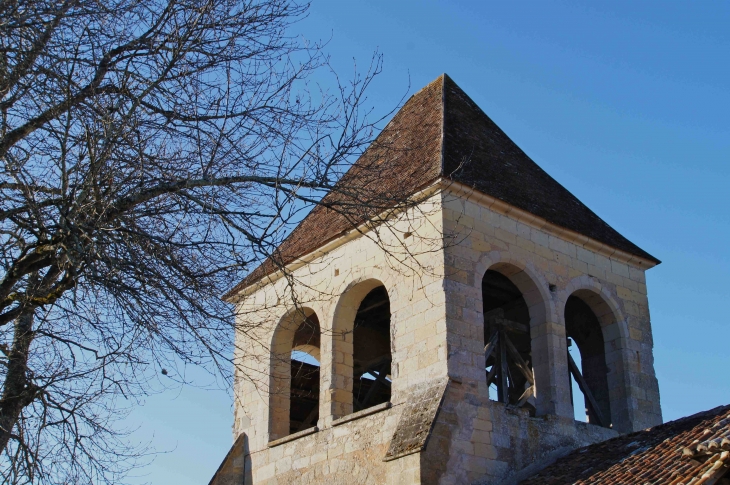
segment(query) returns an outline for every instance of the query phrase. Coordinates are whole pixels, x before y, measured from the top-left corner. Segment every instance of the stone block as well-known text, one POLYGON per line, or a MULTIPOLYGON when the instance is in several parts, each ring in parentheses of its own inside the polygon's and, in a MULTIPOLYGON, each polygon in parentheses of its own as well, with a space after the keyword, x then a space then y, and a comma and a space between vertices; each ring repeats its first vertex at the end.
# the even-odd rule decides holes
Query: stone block
POLYGON ((622 263, 611 259, 611 271, 616 274, 625 277, 630 277, 629 268, 628 264, 622 263))

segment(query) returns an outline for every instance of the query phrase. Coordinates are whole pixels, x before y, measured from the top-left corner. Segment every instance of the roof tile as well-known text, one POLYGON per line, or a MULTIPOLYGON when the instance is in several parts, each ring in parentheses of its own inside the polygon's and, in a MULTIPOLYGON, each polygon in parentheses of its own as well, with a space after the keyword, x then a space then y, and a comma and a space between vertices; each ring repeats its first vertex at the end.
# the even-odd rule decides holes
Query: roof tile
POLYGON ((622 485, 697 484, 704 483, 712 478, 717 479, 730 470, 730 446, 712 451, 702 448, 700 444, 726 436, 730 429, 730 405, 723 406, 648 429, 615 438, 574 451, 531 477, 522 481, 519 485, 554 485, 565 484, 588 485, 594 484, 609 485, 622 485))

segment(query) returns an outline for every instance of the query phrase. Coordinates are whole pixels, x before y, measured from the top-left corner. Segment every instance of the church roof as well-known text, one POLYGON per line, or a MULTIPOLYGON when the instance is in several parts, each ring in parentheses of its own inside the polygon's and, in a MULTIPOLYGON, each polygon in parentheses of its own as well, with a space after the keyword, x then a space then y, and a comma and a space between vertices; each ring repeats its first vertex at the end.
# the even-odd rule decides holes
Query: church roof
POLYGON ((653 263, 660 262, 621 235, 589 209, 527 156, 445 73, 411 97, 388 124, 372 144, 335 186, 334 190, 323 199, 280 245, 273 258, 269 258, 223 297, 228 298, 267 275, 328 243, 386 209, 389 202, 393 205, 442 178, 461 183, 557 225, 653 263))
POLYGON ((718 480, 730 472, 730 405, 726 405, 648 429, 615 438, 574 451, 530 478, 522 481, 519 485, 553 485, 564 484, 587 485, 593 484, 610 485, 644 485, 663 484, 680 485, 719 484, 718 480))

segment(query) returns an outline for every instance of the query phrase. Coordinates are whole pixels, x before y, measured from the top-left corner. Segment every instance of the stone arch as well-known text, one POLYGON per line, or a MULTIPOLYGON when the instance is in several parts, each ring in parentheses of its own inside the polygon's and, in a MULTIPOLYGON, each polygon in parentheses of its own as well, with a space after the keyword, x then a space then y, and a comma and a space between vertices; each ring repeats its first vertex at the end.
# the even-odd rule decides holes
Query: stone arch
MULTIPOLYGON (((566 336, 571 337, 577 342, 582 361, 587 357, 597 362, 598 355, 603 359, 602 365, 596 364, 601 372, 606 374, 595 381, 598 405, 609 416, 605 418, 615 430, 622 431, 631 430, 631 422, 628 386, 629 378, 627 374, 629 368, 628 323, 610 289, 594 277, 584 275, 571 280, 560 294, 561 305, 564 310, 561 315, 561 323, 566 327, 566 336), (577 335, 569 331, 572 324, 570 314, 581 314, 580 306, 590 310, 600 328, 600 337, 603 347, 602 352, 591 352, 582 348, 577 335)), ((593 380, 586 376, 586 381, 593 380)), ((587 382, 589 389, 592 383, 587 382)))
POLYGON ((575 293, 580 293, 582 298, 592 309, 600 321, 606 335, 608 341, 619 339, 624 339, 629 337, 628 325, 617 301, 611 294, 607 287, 600 282, 597 278, 586 275, 582 275, 571 280, 564 290, 560 292, 560 299, 563 306, 569 296, 575 293))
POLYGON ((528 306, 530 314, 531 326, 538 326, 547 321, 554 321, 557 314, 555 305, 550 293, 548 283, 541 274, 532 267, 529 263, 514 257, 509 251, 492 251, 481 258, 475 266, 475 286, 480 294, 482 290, 482 284, 484 276, 489 269, 496 270, 508 277, 522 293, 528 306))
MULTIPOLYGON (((501 317, 527 327, 527 334, 507 334, 531 373, 535 384, 532 390, 535 396, 528 401, 536 414, 555 414, 556 394, 553 367, 556 362, 552 355, 555 351, 551 341, 557 339, 552 335, 556 327, 549 322, 555 321, 555 305, 550 293, 549 285, 542 275, 533 269, 529 263, 514 257, 507 251, 493 251, 480 259, 475 268, 475 281, 483 312, 485 346, 494 335, 496 322, 495 309, 487 308, 498 303, 489 303, 485 282, 489 280, 491 285, 495 284, 494 272, 504 276, 519 292, 523 303, 515 301, 519 308, 512 308, 513 316, 506 313, 507 307, 495 308, 502 312, 501 317), (526 310, 520 310, 521 305, 527 306, 526 310), (527 315, 519 316, 526 311, 527 315)), ((522 383, 519 377, 513 380, 517 388, 510 386, 509 397, 500 389, 499 399, 513 404, 520 402, 521 386, 530 387, 526 377, 522 383)), ((488 370, 486 376, 489 384, 496 375, 488 370)), ((494 364, 497 356, 486 359, 487 364, 494 364)), ((510 376, 516 376, 519 371, 510 367, 510 376)))
POLYGON ((352 323, 358 307, 363 298, 376 287, 382 286, 386 288, 389 298, 393 299, 392 290, 384 283, 383 278, 372 276, 363 276, 350 282, 341 293, 334 310, 332 328, 334 332, 344 332, 351 331, 352 323))
POLYGON ((316 425, 319 409, 320 372, 318 367, 306 362, 299 362, 292 360, 292 352, 297 350, 308 354, 318 361, 321 336, 319 319, 315 311, 308 307, 298 307, 287 312, 279 321, 272 335, 270 345, 269 398, 269 441, 281 438, 299 430, 316 425))
POLYGON ((321 363, 321 354, 320 347, 315 345, 300 343, 295 342, 292 351, 296 351, 301 352, 310 356, 317 361, 321 363))
POLYGON ((344 416, 365 407, 379 403, 377 397, 373 402, 373 396, 377 389, 370 393, 368 405, 363 405, 354 393, 358 391, 367 395, 370 388, 367 383, 359 382, 364 375, 376 377, 377 388, 388 388, 387 397, 381 392, 377 394, 382 399, 390 400, 390 387, 382 383, 382 379, 378 378, 378 373, 390 380, 392 353, 392 328, 390 320, 390 304, 392 300, 392 289, 385 285, 380 278, 362 277, 349 283, 338 300, 334 310, 332 326, 331 367, 330 388, 332 414, 334 418, 344 416), (364 309, 363 305, 370 298, 385 300, 373 302, 387 312, 387 324, 383 334, 383 329, 369 328, 365 325, 356 328, 356 320, 364 309), (359 344, 358 339, 377 339, 377 351, 385 355, 363 356, 357 355, 368 347, 359 344), (361 367, 367 359, 378 365, 371 373, 363 373, 361 367))

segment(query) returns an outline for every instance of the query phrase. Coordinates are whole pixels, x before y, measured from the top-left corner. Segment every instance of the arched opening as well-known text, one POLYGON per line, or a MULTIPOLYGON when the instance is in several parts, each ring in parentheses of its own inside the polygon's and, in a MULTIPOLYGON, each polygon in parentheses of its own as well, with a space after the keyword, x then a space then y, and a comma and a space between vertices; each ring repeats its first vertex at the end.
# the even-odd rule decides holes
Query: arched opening
POLYGON ((319 416, 320 361, 320 327, 316 314, 312 314, 301 323, 294 335, 291 356, 291 371, 289 428, 290 434, 315 426, 319 416))
POLYGON ((605 345, 602 326, 599 319, 589 305, 581 298, 573 294, 568 298, 565 308, 565 325, 568 342, 568 360, 571 382, 572 398, 576 419, 581 419, 584 415, 587 422, 606 427, 611 427, 611 411, 608 378, 608 367, 606 363, 605 345))
POLYGON ((274 440, 316 425, 319 415, 320 363, 320 327, 318 317, 312 310, 304 308, 295 311, 283 318, 274 332, 271 348, 271 365, 269 401, 270 405, 270 416, 269 420, 270 440, 274 440))
POLYGON ((378 286, 370 291, 362 300, 356 313, 353 328, 353 411, 356 412, 391 400, 391 364, 392 360, 390 330, 390 303, 387 291, 384 286, 378 286))
MULTIPOLYGON (((528 408, 531 414, 535 413, 535 385, 531 354, 530 315, 529 308, 523 294, 510 278, 501 271, 491 269, 485 272, 482 282, 482 290, 484 321, 485 370, 490 393, 490 399, 512 405, 528 408)), ((496 268, 511 273, 520 271, 508 265, 496 268)))

